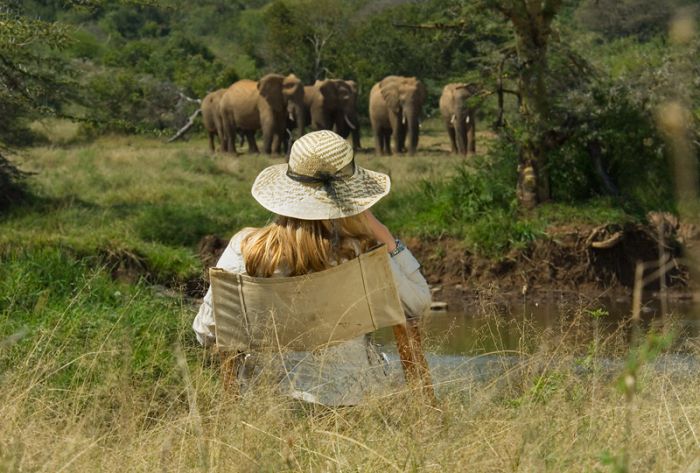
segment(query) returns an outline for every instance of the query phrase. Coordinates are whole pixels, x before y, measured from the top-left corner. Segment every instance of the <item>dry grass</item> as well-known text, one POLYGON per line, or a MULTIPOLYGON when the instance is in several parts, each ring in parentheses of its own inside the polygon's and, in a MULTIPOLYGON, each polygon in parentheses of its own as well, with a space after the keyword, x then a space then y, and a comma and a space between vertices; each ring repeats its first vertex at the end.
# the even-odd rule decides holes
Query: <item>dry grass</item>
MULTIPOLYGON (((152 385, 136 382, 137 375, 109 367, 114 345, 108 335, 91 349, 65 362, 60 350, 76 340, 66 339, 55 352, 43 350, 54 331, 46 331, 22 360, 4 374, 0 398, 0 471, 219 471, 223 472, 294 471, 456 471, 501 472, 579 471, 696 472, 700 461, 700 392, 697 388, 697 365, 689 371, 683 363, 660 370, 652 360, 640 370, 638 395, 627 401, 615 382, 626 371, 622 365, 606 369, 604 357, 591 354, 590 323, 582 313, 572 324, 554 332, 537 335, 522 327, 532 349, 514 359, 511 353, 488 354, 499 369, 483 379, 468 374, 469 358, 451 374, 437 378, 438 404, 431 407, 416 392, 404 387, 384 397, 371 398, 361 407, 334 409, 316 407, 278 396, 272 388, 260 388, 237 399, 224 392, 208 354, 192 344, 187 332, 179 334, 170 365, 152 385), (70 364, 80 364, 81 373, 57 389, 55 379, 70 364)), ((624 351, 625 337, 619 331, 596 342, 599 353, 624 351)), ((192 316, 185 306, 178 314, 185 326, 192 316)), ((60 330, 60 319, 53 328, 60 330)))

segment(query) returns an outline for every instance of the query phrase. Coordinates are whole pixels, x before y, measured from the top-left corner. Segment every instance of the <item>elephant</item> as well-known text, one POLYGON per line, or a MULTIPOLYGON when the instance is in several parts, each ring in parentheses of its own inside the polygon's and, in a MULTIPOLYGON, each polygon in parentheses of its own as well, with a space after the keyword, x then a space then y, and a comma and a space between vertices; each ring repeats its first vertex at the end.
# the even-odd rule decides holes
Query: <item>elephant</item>
POLYGON ((358 87, 356 82, 351 80, 337 80, 337 87, 340 106, 335 119, 335 131, 345 139, 352 134, 353 149, 357 150, 361 149, 360 136, 360 124, 357 109, 358 87))
POLYGON ((468 99, 476 95, 478 91, 476 84, 455 83, 451 83, 444 86, 439 102, 439 106, 451 143, 452 152, 461 154, 466 156, 470 153, 476 153, 475 134, 475 112, 474 108, 469 106, 468 99))
POLYGON ((345 139, 352 134, 354 149, 360 149, 359 121, 357 110, 357 84, 353 81, 348 81, 340 79, 327 79, 325 80, 317 80, 314 85, 304 87, 304 100, 307 123, 311 126, 312 130, 334 130, 345 139))
POLYGON ((278 74, 267 74, 257 82, 245 79, 237 81, 226 90, 221 99, 220 108, 227 150, 235 153, 235 138, 237 130, 243 130, 249 142, 249 153, 259 152, 254 137, 255 130, 261 129, 263 136, 263 151, 267 154, 280 153, 282 143, 285 139, 288 115, 293 113, 299 136, 303 135, 304 125, 303 102, 303 86, 299 78, 292 74, 285 76, 278 74))
POLYGON ((222 88, 212 92, 206 95, 201 104, 201 111, 203 123, 209 138, 209 145, 211 152, 215 152, 215 136, 218 137, 222 151, 226 151, 222 121, 219 112, 220 101, 226 89, 222 88))
POLYGON ((377 154, 391 154, 390 137, 393 136, 395 152, 405 152, 405 142, 407 135, 409 139, 408 151, 410 155, 415 154, 418 143, 420 114, 427 94, 424 84, 416 77, 387 76, 381 81, 375 84, 370 91, 369 106, 370 117, 375 141, 375 150, 377 154))

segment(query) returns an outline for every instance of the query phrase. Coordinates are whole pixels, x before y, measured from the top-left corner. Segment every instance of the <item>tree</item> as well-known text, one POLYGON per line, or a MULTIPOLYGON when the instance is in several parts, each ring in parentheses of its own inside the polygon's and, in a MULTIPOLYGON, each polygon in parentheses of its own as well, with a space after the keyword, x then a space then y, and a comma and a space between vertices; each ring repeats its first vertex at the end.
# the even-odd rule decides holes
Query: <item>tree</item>
POLYGON ((547 154, 552 144, 548 118, 551 106, 550 97, 546 85, 548 70, 548 49, 552 33, 552 22, 562 6, 562 0, 485 0, 488 6, 497 10, 511 23, 515 36, 518 61, 518 75, 517 79, 520 102, 520 110, 526 124, 525 137, 520 143, 518 171, 517 197, 521 208, 530 209, 550 198, 550 186, 547 171, 547 154))
MULTIPOLYGON (((30 139, 31 135, 26 126, 28 120, 38 116, 55 114, 60 108, 66 95, 71 92, 66 80, 68 70, 65 64, 46 54, 46 50, 63 48, 67 41, 67 28, 60 24, 25 18, 6 7, 0 7, 0 114, 3 118, 0 122, 0 151, 6 150, 9 145, 22 144, 30 139)), ((0 209, 21 197, 23 189, 19 182, 23 175, 13 164, 0 154, 0 209)))
POLYGON ((279 0, 274 2, 265 13, 265 22, 267 33, 264 40, 263 53, 267 63, 279 72, 294 71, 307 82, 312 82, 328 75, 328 62, 329 51, 333 49, 335 41, 341 41, 348 27, 348 12, 347 3, 337 0, 279 0))

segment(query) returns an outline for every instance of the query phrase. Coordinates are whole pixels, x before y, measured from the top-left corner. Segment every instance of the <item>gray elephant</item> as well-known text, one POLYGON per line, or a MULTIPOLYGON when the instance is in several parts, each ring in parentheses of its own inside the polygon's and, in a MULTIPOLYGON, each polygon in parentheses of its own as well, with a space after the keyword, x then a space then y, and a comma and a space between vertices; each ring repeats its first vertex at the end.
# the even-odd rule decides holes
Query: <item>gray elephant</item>
POLYGON ((317 80, 313 86, 304 86, 304 101, 307 121, 313 130, 320 130, 324 129, 333 130, 346 139, 352 133, 354 149, 359 149, 360 145, 359 126, 359 120, 357 112, 357 84, 353 81, 347 81, 340 79, 317 80))
POLYGON ((263 138, 263 151, 267 154, 280 153, 282 143, 286 136, 288 115, 292 113, 297 124, 299 137, 303 134, 304 126, 303 101, 303 86, 300 80, 293 74, 285 76, 278 74, 268 74, 257 82, 249 80, 240 80, 228 88, 221 98, 220 111, 228 151, 236 153, 235 138, 237 131, 242 130, 248 138, 249 152, 259 152, 253 134, 258 130, 262 130, 263 138))
POLYGON ((426 98, 426 89, 423 83, 415 77, 388 76, 381 81, 375 84, 370 91, 369 106, 370 117, 375 141, 375 150, 377 154, 391 154, 391 137, 393 137, 395 152, 404 152, 406 137, 409 141, 408 151, 411 155, 415 154, 418 143, 420 118, 422 111, 422 107, 426 98))
POLYGON ((222 88, 212 92, 206 95, 201 104, 201 109, 203 124, 208 134, 209 141, 209 145, 211 152, 215 152, 215 137, 218 137, 222 151, 226 151, 224 137, 223 126, 219 110, 220 101, 226 89, 222 88))
POLYGON ((451 143, 452 152, 461 154, 466 156, 470 153, 476 153, 475 134, 475 109, 469 105, 468 100, 479 92, 476 84, 455 83, 451 83, 444 86, 439 102, 439 106, 451 143))

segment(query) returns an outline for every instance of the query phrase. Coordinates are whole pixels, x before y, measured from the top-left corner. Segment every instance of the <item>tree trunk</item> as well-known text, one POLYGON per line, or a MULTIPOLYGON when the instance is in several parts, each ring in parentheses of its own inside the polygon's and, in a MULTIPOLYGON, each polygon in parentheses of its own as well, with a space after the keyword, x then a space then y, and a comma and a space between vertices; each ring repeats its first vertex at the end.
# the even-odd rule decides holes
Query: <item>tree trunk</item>
POLYGON ((546 166, 547 152, 544 136, 547 128, 545 122, 549 108, 544 79, 546 72, 546 49, 539 48, 524 51, 528 54, 526 64, 521 71, 521 83, 520 92, 522 97, 521 110, 525 117, 530 129, 530 137, 521 146, 519 165, 519 173, 517 194, 520 205, 526 209, 533 209, 537 204, 550 200, 550 184, 546 166))
POLYGON ((519 64, 519 81, 520 111, 525 120, 529 136, 521 145, 518 168, 517 198, 522 208, 531 209, 550 198, 550 186, 546 162, 548 150, 546 144, 545 135, 548 128, 547 119, 550 110, 549 97, 546 90, 547 58, 548 41, 551 35, 551 23, 562 4, 562 0, 497 0, 494 6, 510 20, 515 31, 519 64))

